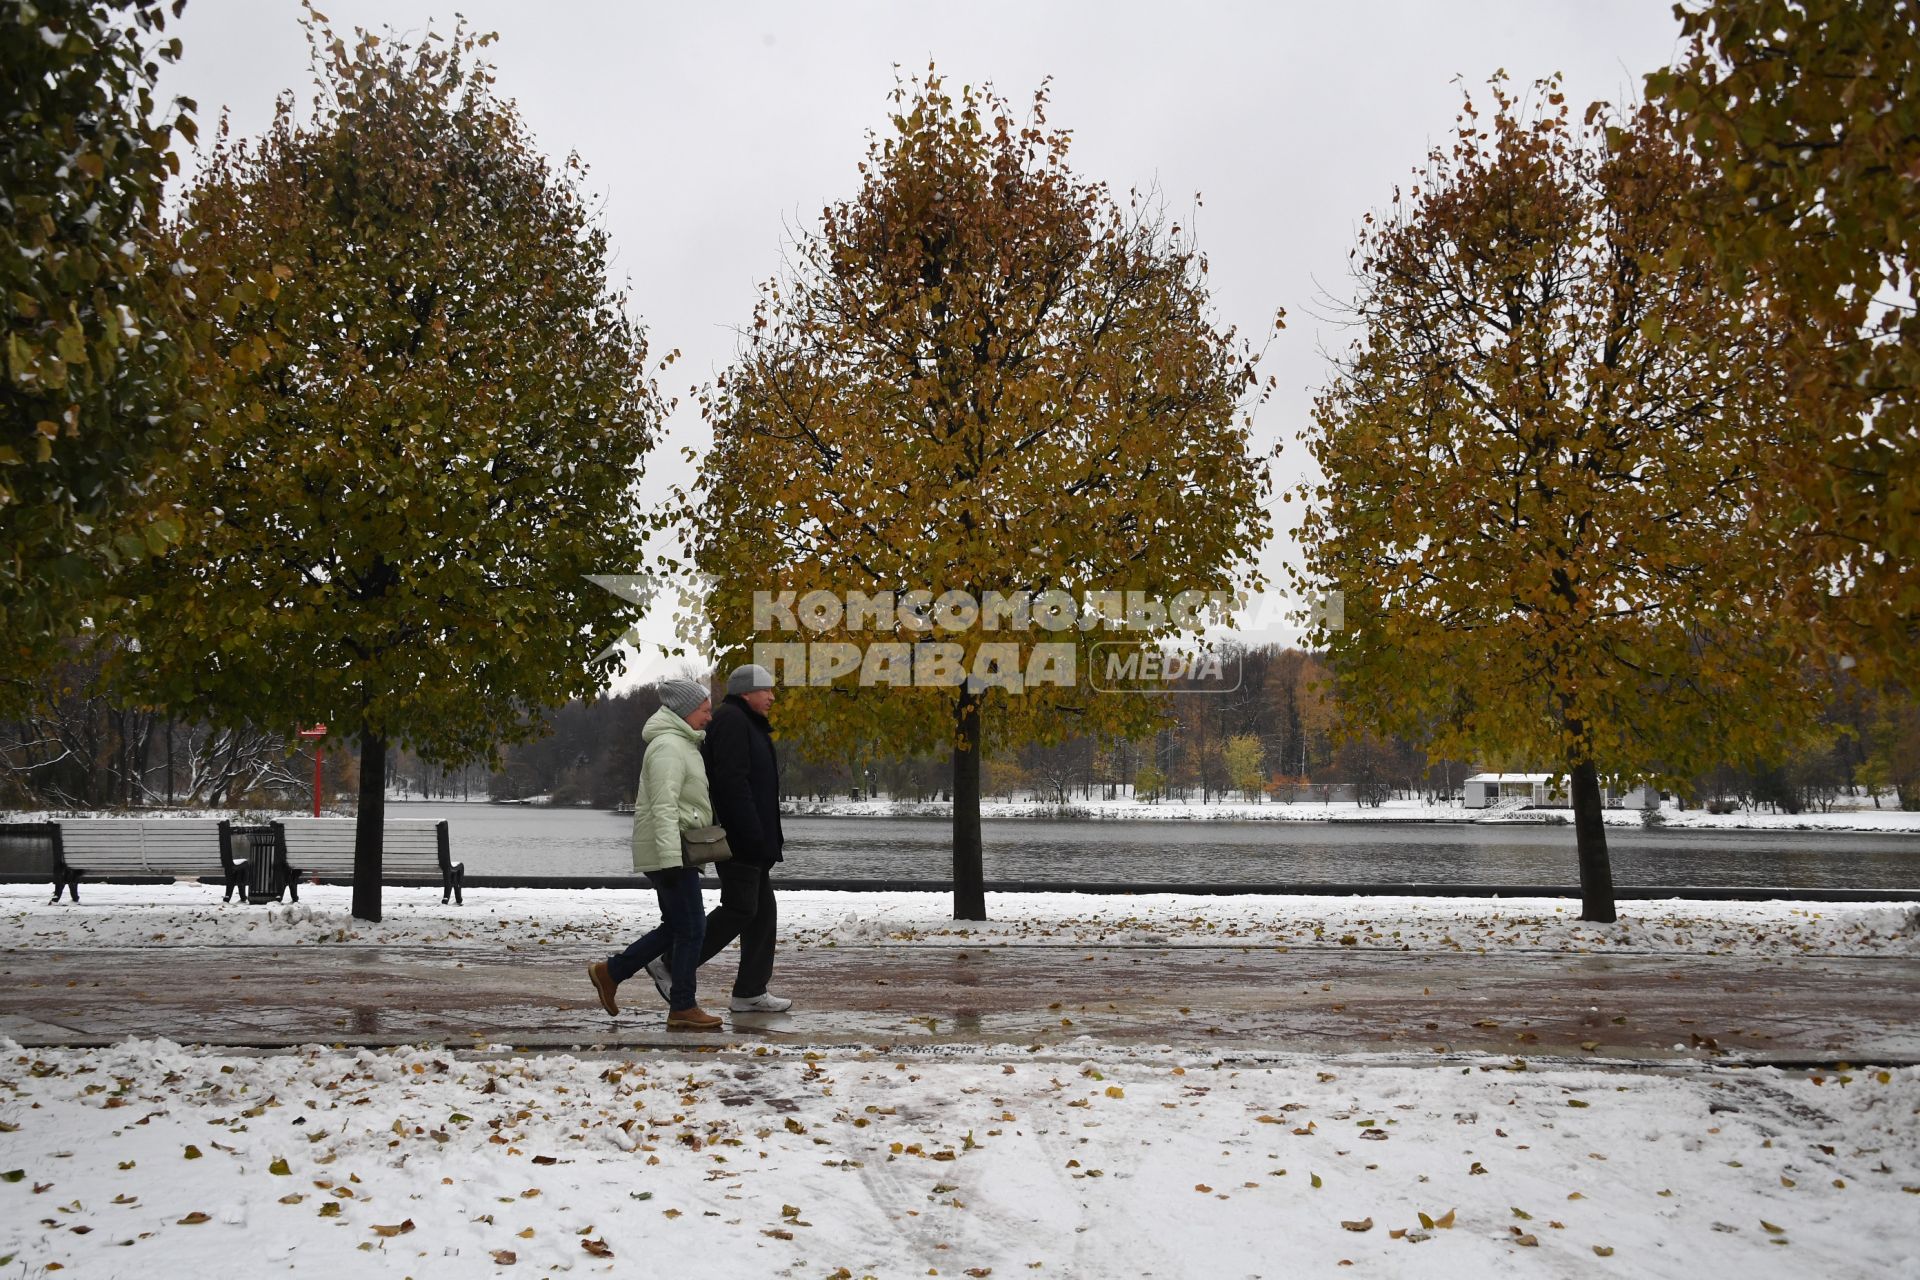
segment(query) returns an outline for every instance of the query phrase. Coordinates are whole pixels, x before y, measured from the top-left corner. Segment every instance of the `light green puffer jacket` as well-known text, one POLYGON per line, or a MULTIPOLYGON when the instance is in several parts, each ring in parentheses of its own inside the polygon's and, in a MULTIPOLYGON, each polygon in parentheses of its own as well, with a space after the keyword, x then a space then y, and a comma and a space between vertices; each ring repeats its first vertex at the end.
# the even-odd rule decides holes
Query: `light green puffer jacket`
POLYGON ((635 804, 632 843, 633 868, 640 873, 684 865, 679 833, 688 828, 711 825, 713 820, 705 765, 699 749, 705 732, 693 729, 672 710, 661 706, 645 724, 642 735, 646 745, 635 804))

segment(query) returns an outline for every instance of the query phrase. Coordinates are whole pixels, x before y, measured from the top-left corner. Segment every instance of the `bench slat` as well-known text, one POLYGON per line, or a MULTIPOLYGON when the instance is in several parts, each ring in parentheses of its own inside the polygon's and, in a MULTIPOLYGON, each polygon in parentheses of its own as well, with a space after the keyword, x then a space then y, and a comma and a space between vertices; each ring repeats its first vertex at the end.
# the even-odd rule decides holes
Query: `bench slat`
MULTIPOLYGON (((59 823, 61 856, 75 879, 85 875, 223 875, 232 889, 235 870, 222 865, 219 821, 214 819, 73 819, 59 823)), ((286 865, 297 877, 351 878, 357 825, 353 819, 294 819, 274 824, 279 830, 279 848, 286 865)), ((464 865, 441 866, 441 823, 404 820, 385 824, 383 832, 382 877, 442 883, 444 894, 459 900, 464 865)), ((276 847, 263 829, 240 824, 233 827, 235 864, 242 865, 276 847)), ((38 859, 23 850, 8 859, 30 864, 38 859)), ((44 858, 52 860, 51 842, 44 858)))

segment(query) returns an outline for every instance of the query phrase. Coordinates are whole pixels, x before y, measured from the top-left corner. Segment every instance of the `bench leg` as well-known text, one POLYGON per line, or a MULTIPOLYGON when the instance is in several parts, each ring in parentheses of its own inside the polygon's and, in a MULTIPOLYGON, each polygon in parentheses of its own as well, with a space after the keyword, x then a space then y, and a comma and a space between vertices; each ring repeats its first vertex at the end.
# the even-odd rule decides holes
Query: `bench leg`
POLYGON ((80 873, 76 872, 62 872, 54 882, 52 904, 60 903, 63 889, 73 903, 78 904, 77 885, 80 873))
MULTIPOLYGON (((299 872, 289 868, 282 881, 281 888, 288 896, 291 903, 297 904, 299 900, 298 893, 299 872)), ((280 898, 276 896, 276 902, 280 898)))
POLYGON ((443 906, 451 900, 455 905, 463 905, 461 890, 464 871, 464 864, 457 864, 443 875, 443 906))

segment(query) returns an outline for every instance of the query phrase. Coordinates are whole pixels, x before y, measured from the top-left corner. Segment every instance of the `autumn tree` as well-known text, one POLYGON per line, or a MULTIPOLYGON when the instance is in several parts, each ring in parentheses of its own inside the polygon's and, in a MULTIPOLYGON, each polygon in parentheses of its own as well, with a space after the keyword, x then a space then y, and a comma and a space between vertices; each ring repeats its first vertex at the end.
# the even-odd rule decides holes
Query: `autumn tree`
POLYGON ((1234 789, 1240 792, 1243 799, 1258 800, 1264 782, 1263 759, 1264 751, 1259 738, 1251 734, 1239 734, 1230 738, 1224 749, 1224 758, 1227 780, 1234 789))
POLYGON ((149 577, 136 621, 146 680, 172 703, 288 728, 318 719, 359 740, 361 762, 353 914, 378 919, 387 747, 401 744, 432 764, 456 764, 538 731, 541 710, 602 689, 617 659, 600 655, 631 621, 630 605, 586 581, 586 574, 630 572, 642 559, 632 491, 660 411, 644 368, 645 342, 607 278, 608 240, 586 207, 578 159, 549 163, 511 105, 495 95, 473 33, 398 45, 361 32, 351 47, 310 14, 322 95, 306 120, 284 99, 269 132, 256 141, 219 140, 184 205, 183 233, 206 297, 217 299, 214 341, 195 372, 214 412, 174 494, 189 536, 149 577))
MULTIPOLYGON (((1068 132, 1048 127, 1043 88, 1025 118, 990 90, 950 87, 931 69, 923 80, 896 87, 890 131, 871 139, 857 194, 825 209, 819 227, 795 243, 787 273, 766 286, 735 362, 703 398, 715 442, 690 503, 689 540, 700 567, 720 583, 709 606, 718 640, 742 653, 752 640, 960 645, 959 668, 974 673, 987 643, 1014 643, 1019 668, 1042 642, 1075 646, 1074 683, 1027 683, 1019 694, 988 680, 862 688, 855 676, 785 691, 776 709, 781 731, 813 753, 827 743, 879 743, 888 751, 951 753, 956 918, 985 918, 979 816, 981 757, 1078 733, 1113 738, 1143 734, 1158 715, 1151 698, 1093 692, 1087 685, 1093 645, 1113 633, 879 627, 756 636, 750 603, 753 590, 1001 593, 1028 599, 1053 590, 1082 605, 1092 592, 1134 590, 1161 598, 1258 584, 1248 567, 1267 536, 1265 462, 1249 452, 1248 412, 1257 393, 1250 353, 1211 317, 1203 257, 1150 198, 1121 201, 1068 168, 1068 132)), ((1195 629, 1168 617, 1127 631, 1128 643, 1150 643, 1195 629)), ((925 675, 929 648, 907 648, 907 666, 925 675)))
POLYGON ((1151 763, 1143 763, 1135 772, 1133 785, 1135 798, 1149 802, 1155 802, 1163 795, 1166 784, 1166 778, 1157 767, 1151 763))
POLYGON ((1680 253, 1697 233, 1675 210, 1706 178, 1645 112, 1617 125, 1618 147, 1609 151, 1600 119, 1574 125, 1554 81, 1536 87, 1543 100, 1528 109, 1495 80, 1491 121, 1468 100, 1452 141, 1360 236, 1353 318, 1360 333, 1316 403, 1311 450, 1325 477, 1310 489, 1302 536, 1311 583, 1345 591, 1345 629, 1325 633, 1344 719, 1364 729, 1424 740, 1435 755, 1532 759, 1570 779, 1585 919, 1615 918, 1599 783, 1644 778, 1679 787, 1729 744, 1773 741, 1782 722, 1806 718, 1809 693, 1790 654, 1771 642, 1769 577, 1780 551, 1748 518, 1755 456, 1792 443, 1798 424, 1784 396, 1781 328, 1680 253))
POLYGON ((1677 9, 1688 48, 1679 64, 1647 78, 1650 97, 1722 183, 1692 195, 1687 212, 1706 229, 1688 248, 1721 269, 1729 289, 1753 291, 1793 340, 1782 354, 1791 375, 1782 388, 1814 429, 1796 448, 1772 454, 1757 490, 1759 516, 1795 553, 1774 565, 1794 589, 1786 613, 1816 622, 1826 650, 1857 660, 1868 674, 1920 689, 1920 18, 1907 0, 1707 0, 1677 9))
POLYGON ((179 167, 173 135, 194 138, 190 101, 159 109, 153 96, 160 65, 178 58, 179 42, 164 35, 166 19, 182 6, 153 0, 41 0, 6 4, 0 16, 0 316, 4 316, 4 378, 0 378, 0 711, 24 709, 36 681, 63 652, 60 641, 110 611, 116 576, 179 537, 180 524, 153 501, 153 474, 166 465, 182 434, 183 324, 178 256, 161 222, 162 185, 179 167))

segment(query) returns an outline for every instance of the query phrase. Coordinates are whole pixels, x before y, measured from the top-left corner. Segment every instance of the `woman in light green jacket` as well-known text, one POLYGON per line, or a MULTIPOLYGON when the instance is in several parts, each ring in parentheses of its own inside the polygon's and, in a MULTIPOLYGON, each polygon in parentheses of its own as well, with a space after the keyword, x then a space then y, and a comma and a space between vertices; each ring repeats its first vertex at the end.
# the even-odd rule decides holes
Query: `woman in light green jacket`
POLYGON ((711 714, 710 692, 701 681, 675 679, 659 686, 660 708, 646 723, 642 736, 646 745, 635 805, 632 844, 633 865, 655 887, 663 922, 618 954, 590 964, 587 970, 601 1003, 611 1015, 619 1012, 614 993, 619 983, 645 968, 669 1002, 669 1029, 710 1029, 720 1027, 721 1019, 701 1009, 695 1001, 695 979, 706 925, 698 871, 683 865, 681 832, 713 823, 705 766, 699 749, 711 714))

